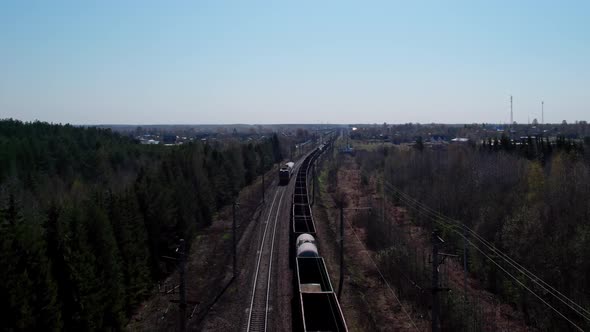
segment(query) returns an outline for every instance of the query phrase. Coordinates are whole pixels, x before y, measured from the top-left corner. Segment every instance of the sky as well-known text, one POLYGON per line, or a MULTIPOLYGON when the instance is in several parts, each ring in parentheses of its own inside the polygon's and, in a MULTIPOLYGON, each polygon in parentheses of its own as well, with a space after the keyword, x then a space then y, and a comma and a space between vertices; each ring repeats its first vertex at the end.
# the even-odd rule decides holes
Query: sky
POLYGON ((590 1, 584 1, 357 1, 158 1, 53 1, 3 0, 0 4, 0 118, 82 124, 371 123, 474 123, 507 123, 510 118, 510 94, 514 99, 514 120, 522 124, 541 117, 541 100, 545 106, 545 122, 588 120, 590 113, 590 1))

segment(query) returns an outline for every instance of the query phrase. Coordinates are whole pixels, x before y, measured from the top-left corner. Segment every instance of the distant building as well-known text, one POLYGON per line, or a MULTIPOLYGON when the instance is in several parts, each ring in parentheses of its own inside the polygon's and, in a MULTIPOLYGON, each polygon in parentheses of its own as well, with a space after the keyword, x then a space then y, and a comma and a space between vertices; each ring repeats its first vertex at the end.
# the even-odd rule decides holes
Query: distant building
POLYGON ((435 142, 439 143, 447 141, 447 137, 442 135, 432 135, 428 141, 435 143, 433 142, 435 142))
POLYGON ((469 139, 467 138, 453 138, 452 140, 451 138, 451 143, 454 144, 465 144, 469 142, 469 139))
POLYGON ((175 144, 177 139, 177 136, 173 135, 163 135, 163 143, 166 144, 175 144))
POLYGON ((151 139, 140 139, 140 143, 143 144, 151 145, 155 145, 159 144, 159 141, 158 141, 151 139))

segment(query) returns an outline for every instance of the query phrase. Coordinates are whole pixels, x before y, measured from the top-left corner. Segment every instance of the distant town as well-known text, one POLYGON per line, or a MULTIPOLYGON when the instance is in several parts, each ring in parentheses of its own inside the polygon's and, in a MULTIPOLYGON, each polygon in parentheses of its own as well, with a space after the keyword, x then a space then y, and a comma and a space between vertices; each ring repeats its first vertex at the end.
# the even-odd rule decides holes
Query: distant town
POLYGON ((489 123, 473 124, 423 124, 417 123, 395 124, 320 124, 276 125, 161 125, 138 126, 128 125, 101 125, 96 127, 109 128, 124 135, 131 136, 141 144, 179 145, 197 141, 213 143, 226 141, 253 142, 259 141, 275 132, 282 136, 302 139, 315 137, 319 131, 339 128, 349 130, 351 140, 362 140, 375 143, 410 144, 421 142, 427 147, 435 148, 449 144, 482 144, 489 140, 494 144, 494 139, 499 139, 503 136, 508 138, 515 144, 526 144, 527 140, 541 138, 550 142, 554 142, 560 137, 574 142, 581 141, 590 136, 590 127, 587 121, 579 121, 569 124, 565 121, 561 123, 541 124, 535 119, 529 124, 493 124, 489 123))

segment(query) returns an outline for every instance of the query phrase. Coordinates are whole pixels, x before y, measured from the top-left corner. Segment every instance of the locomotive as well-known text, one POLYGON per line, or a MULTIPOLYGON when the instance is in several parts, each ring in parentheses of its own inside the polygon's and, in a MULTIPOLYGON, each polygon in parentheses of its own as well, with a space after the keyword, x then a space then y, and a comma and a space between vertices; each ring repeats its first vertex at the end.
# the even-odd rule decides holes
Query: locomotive
POLYGON ((293 172, 294 164, 293 162, 287 162, 286 164, 279 169, 279 185, 285 185, 289 183, 291 176, 293 172))

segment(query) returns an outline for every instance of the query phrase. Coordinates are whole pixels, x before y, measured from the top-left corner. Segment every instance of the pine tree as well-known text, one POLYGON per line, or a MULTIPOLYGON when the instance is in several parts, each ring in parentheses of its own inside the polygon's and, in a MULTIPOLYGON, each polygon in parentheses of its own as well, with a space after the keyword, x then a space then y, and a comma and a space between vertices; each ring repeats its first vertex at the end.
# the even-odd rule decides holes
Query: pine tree
POLYGON ((126 305, 127 315, 131 314, 132 309, 134 309, 147 294, 149 289, 151 280, 150 276, 149 255, 147 236, 144 223, 139 210, 135 193, 131 190, 126 190, 122 195, 117 205, 120 212, 119 217, 119 221, 113 220, 113 224, 124 263, 124 275, 126 298, 126 305))
POLYGON ((96 259, 95 272, 95 277, 99 283, 97 291, 98 302, 97 306, 102 309, 103 328, 108 327, 117 329, 121 327, 123 322, 124 287, 123 282, 123 274, 121 270, 121 261, 111 225, 104 211, 92 201, 88 201, 84 204, 85 214, 85 222, 88 226, 88 239, 96 259))
POLYGON ((69 282, 68 287, 69 292, 64 300, 66 302, 67 314, 66 328, 70 330, 91 330, 98 329, 103 326, 103 306, 100 292, 102 286, 101 281, 98 277, 98 263, 89 239, 94 235, 89 233, 88 222, 83 213, 83 209, 79 203, 64 207, 64 211, 60 216, 61 221, 68 229, 64 232, 63 253, 69 282))
POLYGON ((282 160, 282 156, 280 148, 280 143, 278 137, 276 133, 273 133, 272 140, 273 161, 274 163, 278 162, 282 160))
POLYGON ((14 194, 10 193, 8 207, 0 211, 0 229, 2 236, 0 240, 0 277, 4 281, 0 287, 1 303, 1 315, 7 315, 0 320, 5 323, 4 327, 11 327, 19 329, 35 329, 58 330, 62 327, 60 310, 58 305, 57 288, 51 273, 51 265, 46 252, 46 243, 43 237, 43 230, 38 220, 26 220, 22 215, 14 194), (10 222, 6 222, 7 216, 10 222))
POLYGON ((145 298, 153 281, 169 274, 161 262, 161 256, 172 254, 179 237, 190 239, 197 229, 210 224, 216 211, 231 201, 244 185, 248 184, 281 157, 278 136, 250 145, 209 146, 198 143, 173 148, 147 147, 107 130, 50 124, 40 122, 28 123, 12 120, 0 120, 0 267, 0 319, 2 325, 13 329, 76 330, 119 329, 136 306, 145 298), (27 195, 26 211, 19 203, 21 195, 27 195))

